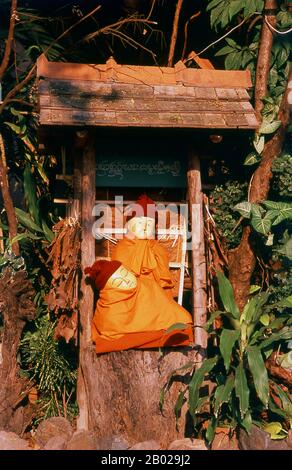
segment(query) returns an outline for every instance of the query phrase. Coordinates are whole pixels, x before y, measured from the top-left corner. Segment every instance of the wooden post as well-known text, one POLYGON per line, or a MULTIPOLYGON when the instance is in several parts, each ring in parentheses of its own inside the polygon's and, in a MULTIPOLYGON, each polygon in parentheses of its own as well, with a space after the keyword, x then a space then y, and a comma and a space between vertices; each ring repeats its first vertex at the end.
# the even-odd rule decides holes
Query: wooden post
MULTIPOLYGON (((82 191, 81 206, 82 239, 81 246, 81 264, 82 274, 84 272, 85 267, 92 265, 95 259, 95 240, 92 234, 92 226, 93 222, 92 211, 95 204, 95 150, 93 137, 88 134, 88 138, 83 149, 82 162, 81 191, 82 191)), ((80 316, 79 357, 79 364, 77 388, 77 397, 79 408, 79 416, 77 422, 77 429, 88 429, 89 425, 88 392, 86 385, 86 379, 84 375, 84 363, 86 360, 87 349, 90 349, 91 344, 91 323, 94 307, 94 295, 91 286, 85 282, 85 276, 82 275, 81 282, 80 316)))
POLYGON ((189 156, 189 167, 187 175, 188 185, 188 196, 191 225, 192 245, 192 303, 194 324, 195 342, 200 348, 197 359, 200 363, 204 358, 206 354, 207 340, 207 334, 203 327, 206 322, 207 306, 206 283, 206 264, 204 240, 203 210, 202 203, 203 199, 201 181, 200 163, 199 156, 194 151, 190 151, 189 156))

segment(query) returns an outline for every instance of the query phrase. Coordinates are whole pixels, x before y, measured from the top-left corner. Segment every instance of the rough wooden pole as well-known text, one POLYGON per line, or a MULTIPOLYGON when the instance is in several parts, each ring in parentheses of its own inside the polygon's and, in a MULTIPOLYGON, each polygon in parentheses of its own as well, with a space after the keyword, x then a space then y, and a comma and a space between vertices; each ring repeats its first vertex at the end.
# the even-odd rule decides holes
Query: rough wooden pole
POLYGON ((192 292, 192 300, 195 340, 196 345, 200 346, 198 357, 199 362, 203 360, 206 354, 207 340, 207 334, 203 327, 206 322, 207 311, 206 276, 206 264, 204 240, 203 211, 202 203, 203 199, 201 182, 200 161, 198 156, 192 151, 189 152, 189 167, 187 175, 188 185, 188 195, 191 224, 192 244, 192 281, 193 285, 192 292))
POLYGON ((168 59, 168 66, 171 67, 173 66, 173 62, 177 38, 179 21, 181 9, 182 8, 183 0, 178 0, 176 7, 174 19, 173 24, 173 29, 170 43, 170 47, 168 59))
MULTIPOLYGON (((81 267, 83 273, 86 266, 91 266, 95 259, 95 240, 92 234, 92 226, 93 222, 92 211, 95 204, 95 149, 93 136, 88 135, 88 138, 83 149, 82 162, 81 191, 82 189, 81 208, 82 240, 81 247, 81 267)), ((86 351, 91 345, 91 323, 94 307, 94 296, 91 286, 86 283, 84 275, 82 275, 81 284, 80 317, 80 333, 79 344, 80 348, 79 355, 79 365, 77 389, 77 398, 79 409, 79 416, 77 422, 77 429, 88 429, 89 425, 88 392, 86 388, 86 380, 84 376, 84 362, 86 359, 86 351)))

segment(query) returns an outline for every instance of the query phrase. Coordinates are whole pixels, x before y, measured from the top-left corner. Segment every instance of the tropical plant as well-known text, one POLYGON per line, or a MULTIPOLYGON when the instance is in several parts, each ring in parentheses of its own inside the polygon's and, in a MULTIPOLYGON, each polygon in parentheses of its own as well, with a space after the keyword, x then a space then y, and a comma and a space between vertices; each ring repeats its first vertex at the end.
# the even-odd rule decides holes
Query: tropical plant
POLYGON ((76 400, 76 383, 77 379, 76 352, 72 348, 72 343, 68 344, 58 341, 54 337, 55 327, 55 323, 50 320, 49 316, 45 314, 38 318, 33 327, 28 328, 21 342, 20 350, 22 369, 22 374, 27 375, 37 388, 38 393, 37 410, 37 414, 35 422, 53 416, 64 416, 72 420, 76 415, 78 411, 76 400))
MULTIPOLYGON (((269 291, 256 293, 260 288, 256 286, 252 286, 250 298, 241 315, 235 301, 232 286, 227 278, 222 273, 218 272, 217 277, 221 301, 224 309, 213 313, 206 326, 211 338, 216 338, 210 357, 204 361, 200 368, 194 371, 194 364, 190 363, 185 366, 185 389, 180 393, 175 408, 175 413, 178 418, 182 406, 186 400, 185 396, 188 392, 188 409, 193 421, 194 433, 203 435, 210 443, 213 439, 218 426, 226 426, 234 430, 243 428, 249 433, 253 422, 264 427, 268 424, 262 417, 268 412, 271 417, 276 416, 281 422, 281 429, 286 430, 291 426, 291 411, 292 403, 287 393, 278 385, 278 396, 282 404, 282 408, 270 393, 270 379, 264 362, 280 344, 292 338, 292 319, 284 312, 276 316, 264 312, 264 307, 267 303, 270 295, 269 291), (221 318, 221 326, 217 329, 213 320, 221 318), (206 377, 211 390, 210 394, 205 392, 206 377)), ((178 372, 177 370, 172 373, 170 380, 165 388, 167 389, 178 372)), ((287 307, 292 307, 292 296, 285 300, 287 307)))

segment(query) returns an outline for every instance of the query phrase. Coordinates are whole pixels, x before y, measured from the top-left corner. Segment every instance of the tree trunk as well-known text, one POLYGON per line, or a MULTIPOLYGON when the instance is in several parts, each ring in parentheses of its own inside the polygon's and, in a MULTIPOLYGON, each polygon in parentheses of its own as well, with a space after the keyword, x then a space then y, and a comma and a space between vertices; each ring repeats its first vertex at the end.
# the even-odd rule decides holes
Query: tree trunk
MULTIPOLYGON (((175 382, 165 397, 165 408, 162 415, 159 407, 160 395, 161 390, 168 380, 172 371, 188 362, 194 357, 194 351, 189 352, 187 348, 164 348, 162 353, 157 350, 131 350, 97 355, 94 346, 91 341, 90 328, 94 310, 94 297, 90 286, 86 284, 83 277, 81 285, 80 319, 81 323, 80 338, 80 361, 77 396, 79 408, 78 428, 94 430, 98 437, 109 437, 117 434, 121 435, 131 443, 152 439, 156 440, 164 447, 179 436, 184 436, 184 416, 182 412, 182 423, 178 432, 173 409, 178 396, 178 391, 181 386, 180 382, 175 382)), ((95 197, 95 154, 93 145, 88 144, 83 151, 82 198, 82 227, 83 231, 82 254, 82 269, 93 263, 95 241, 92 235, 91 230, 93 219, 91 215, 95 197)))
MULTIPOLYGON (((256 203, 267 199, 270 187, 270 183, 272 176, 272 166, 274 159, 280 155, 284 141, 286 129, 289 122, 289 113, 287 99, 287 90, 283 97, 279 113, 279 118, 283 124, 270 139, 266 143, 263 152, 261 162, 254 174, 251 182, 249 194, 249 202, 256 203)), ((252 245, 251 236, 252 231, 250 226, 244 227, 241 241, 238 247, 229 253, 229 277, 235 293, 235 299, 241 311, 248 300, 249 293, 250 281, 256 264, 256 260, 252 245)), ((273 41, 273 34, 265 20, 262 26, 256 74, 255 97, 255 107, 260 123, 261 121, 261 112, 263 105, 262 99, 266 96, 267 92, 268 76, 270 68, 270 60, 273 41)), ((272 27, 276 24, 277 0, 265 0, 264 13, 272 27)))
POLYGON ((33 319, 35 315, 35 307, 31 298, 35 294, 31 284, 27 278, 25 272, 21 271, 14 273, 7 267, 0 279, 0 310, 2 314, 4 326, 3 331, 3 336, 0 341, 1 345, 0 364, 0 429, 16 432, 21 435, 30 423, 32 418, 33 408, 30 404, 26 403, 29 389, 29 385, 27 380, 20 378, 18 374, 19 370, 17 355, 22 332, 26 322, 33 319))
MULTIPOLYGON (((287 127, 290 121, 290 115, 288 101, 288 85, 282 100, 279 113, 279 120, 281 120, 282 125, 275 133, 265 145, 261 161, 253 176, 252 182, 250 186, 250 202, 257 203, 267 199, 270 187, 270 183, 272 176, 272 166, 273 162, 281 153, 287 127)), ((250 238, 252 227, 248 226, 244 228, 240 245, 229 253, 229 277, 234 289, 236 301, 241 311, 242 310, 248 298, 249 292, 250 281, 255 265, 255 256, 252 248, 250 238)), ((291 70, 288 82, 291 80, 291 70)))

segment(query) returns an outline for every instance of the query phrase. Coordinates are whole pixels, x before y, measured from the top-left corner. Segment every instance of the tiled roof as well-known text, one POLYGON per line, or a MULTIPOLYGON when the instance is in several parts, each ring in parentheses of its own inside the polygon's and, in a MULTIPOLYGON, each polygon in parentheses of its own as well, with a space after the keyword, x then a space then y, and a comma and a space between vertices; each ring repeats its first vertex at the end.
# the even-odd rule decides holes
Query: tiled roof
POLYGON ((133 66, 119 65, 112 59, 101 65, 75 64, 48 62, 43 56, 38 63, 40 118, 40 125, 54 125, 134 127, 215 128, 256 128, 258 124, 246 90, 251 86, 249 71, 224 71, 186 68, 181 62, 172 68, 163 67, 133 66))

